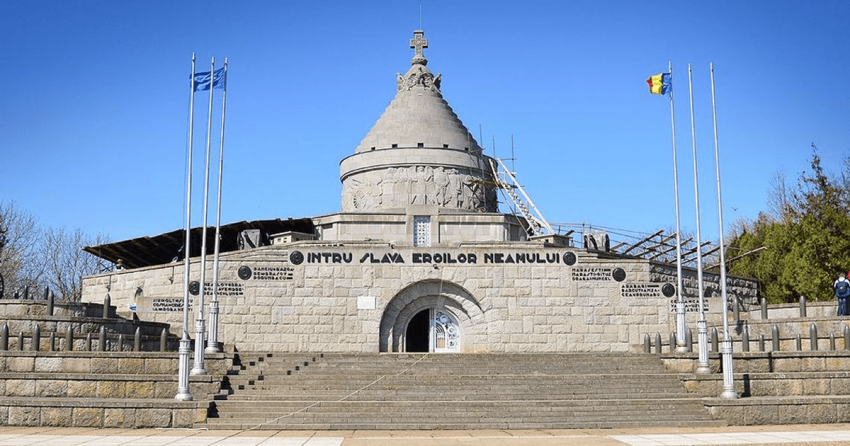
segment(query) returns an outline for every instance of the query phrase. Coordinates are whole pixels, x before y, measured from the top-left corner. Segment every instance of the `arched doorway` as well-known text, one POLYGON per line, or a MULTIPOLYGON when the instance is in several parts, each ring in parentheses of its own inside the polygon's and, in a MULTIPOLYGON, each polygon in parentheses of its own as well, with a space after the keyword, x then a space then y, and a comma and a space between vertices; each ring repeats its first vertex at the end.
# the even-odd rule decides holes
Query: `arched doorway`
POLYGON ((475 343, 487 338, 487 325, 482 308, 470 292, 452 282, 439 280, 426 280, 413 283, 400 290, 386 305, 381 316, 379 352, 473 352, 482 351, 475 343))
POLYGON ((407 326, 405 337, 405 352, 430 352, 430 310, 426 309, 419 312, 411 319, 407 326))
POLYGON ((424 309, 415 314, 408 323, 405 332, 405 352, 425 352, 450 353, 460 351, 461 334, 457 320, 449 311, 442 307, 424 309))

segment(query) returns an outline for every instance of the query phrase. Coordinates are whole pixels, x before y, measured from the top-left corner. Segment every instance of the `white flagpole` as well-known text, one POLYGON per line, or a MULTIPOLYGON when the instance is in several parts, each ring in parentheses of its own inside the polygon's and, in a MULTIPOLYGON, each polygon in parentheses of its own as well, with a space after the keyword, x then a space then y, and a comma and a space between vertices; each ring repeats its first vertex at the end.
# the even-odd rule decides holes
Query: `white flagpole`
POLYGON ((190 80, 190 117, 189 122, 188 143, 186 217, 184 249, 184 276, 183 305, 182 334, 178 351, 178 387, 175 400, 188 401, 193 399, 189 386, 189 355, 191 351, 191 344, 188 332, 189 316, 188 318, 189 295, 190 269, 191 196, 192 176, 193 119, 194 97, 195 53, 192 57, 192 72, 190 80))
POLYGON ((206 268, 208 204, 208 193, 210 164, 211 128, 213 97, 215 77, 214 58, 212 58, 211 63, 209 91, 209 100, 208 121, 206 139, 206 148, 204 194, 202 234, 201 260, 200 273, 200 282, 198 298, 198 304, 196 310, 196 331, 194 364, 191 374, 196 375, 205 374, 204 359, 205 326, 204 313, 205 279, 206 268))
POLYGON ((698 373, 707 374, 711 372, 709 362, 708 364, 707 323, 705 316, 703 272, 701 249, 700 218, 698 180, 697 158, 695 133, 694 113, 691 64, 688 65, 689 83, 690 110, 692 141, 694 178, 694 186, 696 218, 697 271, 698 283, 699 311, 698 329, 699 345, 699 358, 698 366, 695 372, 698 373))
POLYGON ((740 396, 734 389, 734 379, 732 359, 733 346, 731 336, 729 332, 727 287, 726 277, 725 248, 724 244, 721 189, 718 136, 715 100, 715 87, 713 63, 710 63, 712 100, 712 107, 714 130, 717 195, 718 209, 720 257, 720 273, 722 304, 721 310, 724 333, 724 337, 721 348, 723 379, 723 390, 719 397, 726 399, 736 399, 740 396))
POLYGON ((220 235, 220 230, 223 166, 224 134, 225 126, 226 96, 228 63, 227 58, 225 58, 224 65, 224 85, 222 97, 222 111, 220 137, 220 144, 217 201, 217 209, 214 251, 213 278, 213 292, 210 304, 210 322, 206 352, 211 353, 217 353, 221 351, 218 341, 219 304, 217 291, 218 287, 219 275, 220 235))
POLYGON ((676 351, 682 353, 688 350, 685 341, 686 312, 683 297, 681 252, 680 221, 677 156, 675 129, 675 118, 672 82, 672 62, 668 62, 668 70, 671 84, 670 91, 671 122, 672 136, 672 151, 674 182, 676 234, 677 274, 677 292, 678 296, 676 308, 677 314, 677 342, 676 351))

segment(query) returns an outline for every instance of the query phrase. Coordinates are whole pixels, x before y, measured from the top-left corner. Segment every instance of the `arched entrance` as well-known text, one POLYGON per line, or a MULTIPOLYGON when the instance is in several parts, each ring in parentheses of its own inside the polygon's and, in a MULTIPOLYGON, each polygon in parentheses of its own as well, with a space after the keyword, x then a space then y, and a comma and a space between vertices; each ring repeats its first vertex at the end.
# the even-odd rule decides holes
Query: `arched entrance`
POLYGON ((429 308, 420 311, 413 316, 408 323, 405 332, 405 352, 425 352, 450 353, 460 351, 461 333, 457 320, 446 308, 429 308))
POLYGON ((408 324, 405 333, 405 352, 430 352, 430 310, 426 309, 419 312, 412 318, 408 324))
POLYGON ((471 293, 454 283, 440 280, 426 280, 413 283, 400 290, 386 305, 381 318, 379 352, 474 352, 483 351, 476 343, 487 338, 487 324, 481 307, 471 293))

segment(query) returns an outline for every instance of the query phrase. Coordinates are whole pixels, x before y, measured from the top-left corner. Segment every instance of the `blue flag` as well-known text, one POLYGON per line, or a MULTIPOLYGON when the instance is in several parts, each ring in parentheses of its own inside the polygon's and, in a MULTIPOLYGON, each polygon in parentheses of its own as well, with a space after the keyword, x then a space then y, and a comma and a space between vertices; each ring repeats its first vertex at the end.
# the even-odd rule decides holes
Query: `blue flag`
MULTIPOLYGON (((194 74, 194 91, 206 91, 210 89, 211 72, 203 72, 194 74)), ((213 88, 224 89, 226 81, 225 76, 225 68, 221 68, 214 71, 213 88)))

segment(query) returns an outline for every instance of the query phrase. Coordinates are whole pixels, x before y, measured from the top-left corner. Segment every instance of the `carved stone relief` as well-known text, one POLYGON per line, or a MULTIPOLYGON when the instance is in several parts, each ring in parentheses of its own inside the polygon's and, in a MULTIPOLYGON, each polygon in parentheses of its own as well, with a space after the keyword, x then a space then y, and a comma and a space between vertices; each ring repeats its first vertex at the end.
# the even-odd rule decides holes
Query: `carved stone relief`
POLYGON ((342 199, 342 211, 369 211, 379 209, 403 208, 409 205, 434 205, 442 207, 472 210, 480 212, 496 212, 496 190, 485 185, 481 178, 461 172, 453 168, 425 166, 413 166, 411 167, 395 167, 384 170, 367 172, 347 178, 343 184, 342 199))
POLYGON ((430 90, 440 91, 441 79, 441 74, 434 75, 428 70, 421 66, 417 66, 404 75, 397 73, 397 90, 400 91, 406 90, 408 91, 417 86, 430 90))

